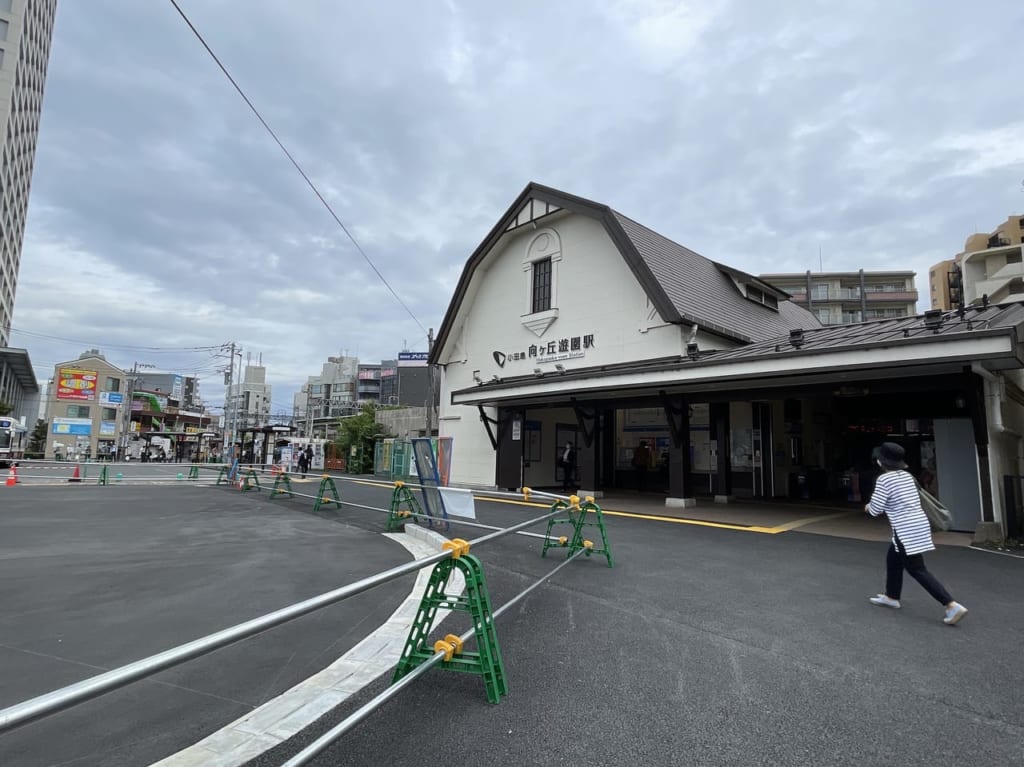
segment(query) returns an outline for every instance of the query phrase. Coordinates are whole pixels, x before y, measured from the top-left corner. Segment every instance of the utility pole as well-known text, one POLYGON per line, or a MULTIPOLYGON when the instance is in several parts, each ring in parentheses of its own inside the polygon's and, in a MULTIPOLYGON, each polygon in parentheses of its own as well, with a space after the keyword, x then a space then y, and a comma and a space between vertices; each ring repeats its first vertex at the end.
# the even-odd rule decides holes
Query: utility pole
POLYGON ((429 356, 432 351, 433 345, 433 327, 428 330, 428 394, 426 406, 426 429, 425 436, 429 438, 432 436, 433 407, 435 396, 434 368, 429 361, 429 356))
POLYGON ((122 431, 121 435, 122 449, 122 460, 126 459, 128 451, 128 444, 130 440, 131 432, 131 421, 132 405, 138 376, 139 368, 155 368, 155 365, 148 364, 135 361, 131 371, 131 375, 127 379, 127 383, 125 395, 122 405, 123 410, 122 419, 122 431))
POLYGON ((225 384, 227 388, 224 405, 224 420, 226 459, 230 462, 234 457, 234 444, 237 439, 238 417, 238 401, 241 390, 241 359, 239 363, 239 373, 237 379, 234 372, 234 361, 236 354, 241 358, 241 348, 237 346, 235 342, 222 346, 222 350, 229 352, 229 364, 225 372, 225 384), (237 392, 232 391, 237 388, 237 392))
POLYGON ((121 452, 120 460, 126 460, 128 452, 128 444, 130 436, 131 412, 136 377, 138 370, 138 363, 134 362, 131 374, 126 383, 125 392, 122 403, 122 407, 121 452))

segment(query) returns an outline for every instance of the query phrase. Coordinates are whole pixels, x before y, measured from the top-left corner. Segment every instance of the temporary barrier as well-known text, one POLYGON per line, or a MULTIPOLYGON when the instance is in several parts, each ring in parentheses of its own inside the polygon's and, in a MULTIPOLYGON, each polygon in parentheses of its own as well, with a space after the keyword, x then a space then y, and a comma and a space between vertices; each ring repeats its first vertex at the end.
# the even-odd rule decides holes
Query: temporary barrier
POLYGON ((10 487, 17 485, 17 474, 16 467, 13 463, 9 469, 9 470, 6 482, 6 486, 10 487))
POLYGON ((279 494, 287 493, 289 497, 294 498, 294 494, 292 490, 290 479, 288 474, 282 471, 277 474, 270 496, 272 500, 279 494))
POLYGON ((593 553, 606 555, 609 568, 613 566, 612 556, 609 545, 600 506, 595 503, 593 496, 588 496, 581 506, 578 496, 572 495, 568 502, 560 500, 553 502, 552 511, 563 510, 567 512, 567 516, 560 518, 553 517, 549 519, 542 549, 542 557, 545 557, 548 549, 561 547, 568 548, 568 557, 577 552, 584 551, 588 557, 593 553), (602 543, 602 548, 594 548, 593 543, 583 537, 584 528, 589 526, 598 528, 602 543), (564 535, 557 538, 552 536, 553 527, 560 524, 572 525, 572 539, 564 535))
POLYGON ((108 485, 108 466, 104 465, 101 470, 98 480, 98 485, 103 486, 108 485))
POLYGON ((329 474, 323 474, 321 480, 315 504, 313 510, 315 512, 319 511, 322 505, 328 503, 335 503, 340 507, 342 503, 334 480, 329 474), (332 493, 334 498, 329 498, 325 495, 329 489, 332 493))
POLYGON ((240 476, 239 483, 239 489, 244 492, 247 492, 253 489, 253 483, 254 483, 256 491, 261 491, 262 489, 257 473, 250 468, 240 476))
POLYGON ((385 527, 386 531, 391 532, 400 528, 411 518, 417 520, 424 517, 422 510, 411 489, 401 481, 395 482, 385 527))
MULTIPOLYGON (((455 655, 456 649, 474 636, 475 629, 471 629, 457 637, 448 634, 444 639, 435 644, 435 652, 429 659, 391 685, 286 762, 282 767, 301 767, 308 764, 339 738, 359 724, 378 708, 391 699, 432 667, 455 655)), ((585 552, 578 551, 501 607, 492 613, 492 623, 502 615, 585 552)))
POLYGON ((441 667, 450 670, 478 674, 483 677, 489 702, 497 704, 507 692, 504 668, 495 630, 489 596, 482 566, 475 556, 468 554, 469 544, 462 538, 444 544, 453 551, 452 558, 438 563, 432 571, 393 679, 395 683, 434 656, 434 652, 445 652, 441 667), (458 636, 449 635, 429 649, 427 643, 437 612, 440 607, 468 613, 471 619, 478 646, 477 652, 463 652, 463 642, 458 636), (449 594, 445 591, 453 570, 457 569, 462 573, 465 583, 465 595, 449 594))
POLYGON ((189 470, 188 479, 191 480, 199 480, 199 465, 192 465, 189 470))
POLYGON ((68 482, 81 482, 80 466, 76 462, 73 472, 72 476, 68 480, 68 482))

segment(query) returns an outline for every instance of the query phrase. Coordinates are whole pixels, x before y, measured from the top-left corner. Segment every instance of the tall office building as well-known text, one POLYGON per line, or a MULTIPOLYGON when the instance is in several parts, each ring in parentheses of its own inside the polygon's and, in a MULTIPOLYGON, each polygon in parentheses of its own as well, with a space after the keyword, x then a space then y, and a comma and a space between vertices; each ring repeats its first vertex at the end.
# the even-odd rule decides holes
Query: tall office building
POLYGON ((57 0, 0 0, 0 126, 2 130, 2 158, 0 162, 0 348, 7 346, 14 302, 38 132, 42 102, 57 0))

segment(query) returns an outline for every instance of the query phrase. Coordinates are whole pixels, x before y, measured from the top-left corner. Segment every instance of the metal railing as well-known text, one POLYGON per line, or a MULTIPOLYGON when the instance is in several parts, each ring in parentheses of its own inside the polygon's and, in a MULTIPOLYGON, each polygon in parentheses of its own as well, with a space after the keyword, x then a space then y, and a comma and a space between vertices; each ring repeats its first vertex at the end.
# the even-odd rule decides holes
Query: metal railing
MULTIPOLYGON (((401 679, 395 682, 297 754, 284 763, 283 767, 300 767, 307 764, 326 749, 339 738, 359 724, 378 708, 399 693, 445 657, 445 651, 439 651, 401 679)), ((580 549, 500 608, 492 612, 491 619, 495 620, 586 551, 580 549)), ((472 628, 459 637, 464 643, 474 636, 476 630, 472 628)))

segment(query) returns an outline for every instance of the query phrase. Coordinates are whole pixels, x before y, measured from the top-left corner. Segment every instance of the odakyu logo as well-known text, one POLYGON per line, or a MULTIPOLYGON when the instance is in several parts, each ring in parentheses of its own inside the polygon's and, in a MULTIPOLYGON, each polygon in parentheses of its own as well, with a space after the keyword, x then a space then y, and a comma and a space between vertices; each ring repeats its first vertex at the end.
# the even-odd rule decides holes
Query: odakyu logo
POLYGON ((507 357, 507 355, 500 351, 494 351, 492 354, 493 359, 499 368, 504 368, 507 357))

